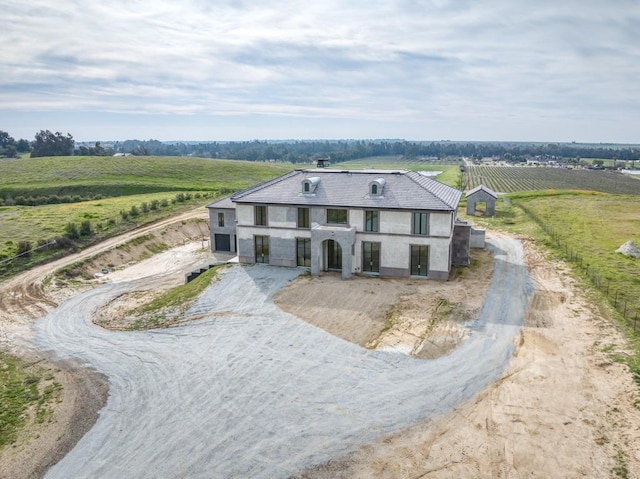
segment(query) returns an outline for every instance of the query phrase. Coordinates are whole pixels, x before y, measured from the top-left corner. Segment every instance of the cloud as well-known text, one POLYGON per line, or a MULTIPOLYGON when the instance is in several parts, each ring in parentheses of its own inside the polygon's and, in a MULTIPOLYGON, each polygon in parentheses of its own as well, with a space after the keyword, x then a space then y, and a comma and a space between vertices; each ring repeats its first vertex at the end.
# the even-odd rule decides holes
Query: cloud
POLYGON ((616 117, 636 122, 640 96, 635 80, 640 73, 640 34, 635 26, 640 18, 640 6, 629 0, 623 0, 614 8, 604 0, 552 2, 547 0, 532 3, 495 0, 480 2, 442 0, 381 2, 363 7, 360 1, 329 0, 325 2, 279 1, 250 2, 193 0, 183 2, 136 0, 104 2, 71 0, 66 2, 4 0, 1 40, 6 47, 0 59, 0 121, 18 111, 52 111, 168 115, 277 116, 316 119, 395 123, 409 129, 409 124, 438 125, 452 138, 473 122, 495 125, 494 139, 506 131, 497 124, 522 124, 521 136, 527 135, 526 129, 543 131, 543 121, 567 119, 567 133, 586 128, 576 120, 585 116, 616 117))

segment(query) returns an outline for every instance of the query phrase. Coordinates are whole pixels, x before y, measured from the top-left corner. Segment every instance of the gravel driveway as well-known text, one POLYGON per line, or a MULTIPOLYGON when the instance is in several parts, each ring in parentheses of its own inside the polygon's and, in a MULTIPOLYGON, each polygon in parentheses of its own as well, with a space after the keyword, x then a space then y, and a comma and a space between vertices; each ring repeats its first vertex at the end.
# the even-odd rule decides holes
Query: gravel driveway
POLYGON ((110 378, 110 397, 97 422, 70 453, 47 473, 46 478, 213 478, 285 478, 309 466, 340 457, 384 434, 394 432, 419 420, 441 415, 473 396, 500 376, 511 356, 527 308, 531 288, 519 241, 499 238, 491 241, 497 258, 494 275, 480 318, 469 326, 469 335, 457 350, 437 360, 418 360, 399 354, 367 350, 333 336, 280 310, 272 302, 272 295, 298 275, 301 270, 264 266, 234 267, 203 294, 190 313, 204 315, 204 319, 163 330, 136 332, 111 332, 92 325, 90 313, 115 295, 149 285, 149 280, 107 284, 72 298, 36 325, 36 347, 53 350, 61 356, 78 358, 110 378))

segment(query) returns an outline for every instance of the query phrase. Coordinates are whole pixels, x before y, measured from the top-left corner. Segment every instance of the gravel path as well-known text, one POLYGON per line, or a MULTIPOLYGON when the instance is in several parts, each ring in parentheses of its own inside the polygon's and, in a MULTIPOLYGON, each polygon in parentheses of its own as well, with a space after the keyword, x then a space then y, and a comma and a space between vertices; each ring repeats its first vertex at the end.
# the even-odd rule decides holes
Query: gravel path
POLYGON ((400 354, 370 351, 342 340, 279 310, 270 300, 276 292, 299 274, 300 270, 263 266, 233 267, 193 305, 191 313, 207 315, 204 319, 163 330, 140 332, 109 332, 90 323, 91 312, 110 298, 139 287, 149 288, 150 279, 105 285, 72 298, 35 325, 37 347, 54 350, 61 356, 78 358, 110 378, 110 398, 95 425, 63 460, 47 472, 46 478, 148 478, 165 477, 286 478, 306 467, 337 458, 383 434, 394 432, 421 419, 440 416, 476 394, 500 376, 512 354, 514 341, 523 323, 531 288, 519 241, 499 238, 492 241, 496 256, 494 276, 480 318, 471 325, 467 339, 452 354, 432 361, 418 360, 400 354))

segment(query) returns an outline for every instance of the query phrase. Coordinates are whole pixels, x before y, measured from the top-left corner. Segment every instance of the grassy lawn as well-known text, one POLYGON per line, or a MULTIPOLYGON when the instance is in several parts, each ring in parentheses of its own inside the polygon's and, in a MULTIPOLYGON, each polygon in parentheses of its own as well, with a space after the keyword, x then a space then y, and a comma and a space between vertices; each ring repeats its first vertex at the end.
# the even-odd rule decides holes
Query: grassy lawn
POLYGON ((614 252, 625 242, 633 241, 640 246, 640 197, 636 196, 599 194, 567 194, 554 196, 541 196, 514 200, 522 204, 538 218, 540 222, 547 225, 548 233, 546 241, 568 259, 577 263, 580 269, 616 303, 616 307, 623 312, 626 302, 627 318, 631 318, 640 308, 640 260, 614 252))

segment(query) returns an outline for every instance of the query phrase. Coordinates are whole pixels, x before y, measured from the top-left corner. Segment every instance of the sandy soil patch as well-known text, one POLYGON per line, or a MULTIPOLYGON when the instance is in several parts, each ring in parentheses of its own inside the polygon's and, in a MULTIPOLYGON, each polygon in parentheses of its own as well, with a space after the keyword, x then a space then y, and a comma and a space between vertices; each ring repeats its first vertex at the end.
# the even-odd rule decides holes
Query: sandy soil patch
POLYGON ((640 477, 640 417, 636 405, 640 397, 638 389, 626 367, 612 360, 612 352, 624 353, 624 339, 614 325, 603 317, 568 274, 568 269, 561 263, 549 261, 529 242, 525 240, 525 251, 535 287, 535 292, 519 345, 508 369, 501 378, 474 399, 440 420, 421 423, 363 448, 355 454, 303 472, 298 478, 403 478, 568 477, 640 477))
POLYGON ((493 272, 493 257, 487 250, 473 251, 473 267, 461 269, 454 279, 446 282, 440 282, 411 279, 389 279, 361 276, 346 282, 337 274, 325 274, 316 278, 304 276, 297 279, 276 295, 274 301, 282 309, 341 338, 368 348, 400 352, 422 358, 434 358, 450 352, 461 341, 465 333, 464 323, 477 317, 493 272))

